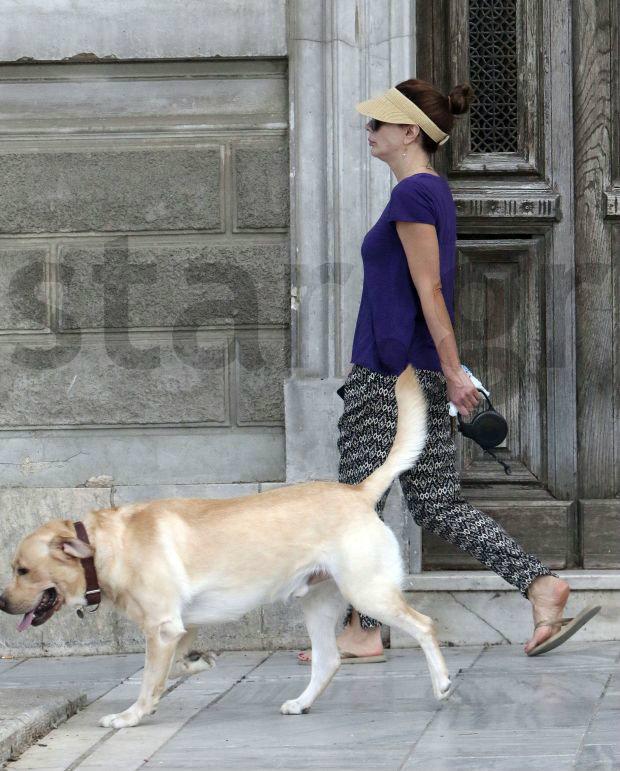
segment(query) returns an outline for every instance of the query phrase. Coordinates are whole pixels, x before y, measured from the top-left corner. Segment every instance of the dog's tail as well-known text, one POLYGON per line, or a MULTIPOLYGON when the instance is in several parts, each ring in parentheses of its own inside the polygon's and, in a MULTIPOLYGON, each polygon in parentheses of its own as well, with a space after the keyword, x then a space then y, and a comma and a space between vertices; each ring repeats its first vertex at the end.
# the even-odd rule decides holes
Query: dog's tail
POLYGON ((357 486, 376 503, 398 475, 414 466, 425 446, 427 438, 427 402, 423 391, 410 363, 397 379, 395 387, 398 412, 396 433, 392 447, 384 463, 357 486))

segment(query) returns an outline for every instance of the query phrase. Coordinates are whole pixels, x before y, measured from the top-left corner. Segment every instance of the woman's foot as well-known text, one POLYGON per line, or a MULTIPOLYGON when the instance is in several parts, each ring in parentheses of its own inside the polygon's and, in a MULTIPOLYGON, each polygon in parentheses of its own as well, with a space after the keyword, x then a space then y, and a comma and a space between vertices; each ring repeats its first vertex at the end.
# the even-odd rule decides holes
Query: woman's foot
POLYGON ((532 637, 527 643, 524 650, 526 654, 560 630, 560 620, 570 593, 570 588, 567 582, 553 576, 539 576, 532 583, 528 589, 528 598, 532 604, 534 621, 535 624, 543 620, 557 621, 557 623, 542 625, 535 629, 532 637))
MULTIPOLYGON (((381 636, 381 627, 377 626, 367 630, 361 628, 359 621, 359 616, 354 610, 351 623, 345 626, 342 632, 337 639, 338 648, 341 653, 345 652, 356 657, 362 657, 382 655, 384 651, 381 636)), ((301 662, 311 661, 311 651, 307 650, 299 653, 297 657, 301 662)))

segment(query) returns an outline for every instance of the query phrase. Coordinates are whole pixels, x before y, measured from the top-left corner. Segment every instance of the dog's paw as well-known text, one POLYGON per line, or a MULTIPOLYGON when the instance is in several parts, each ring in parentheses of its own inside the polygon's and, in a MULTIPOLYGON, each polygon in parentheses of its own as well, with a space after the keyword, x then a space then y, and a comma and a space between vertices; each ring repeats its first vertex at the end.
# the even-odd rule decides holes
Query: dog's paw
POLYGON ((303 708, 299 700, 287 700, 280 708, 281 714, 286 715, 297 715, 309 712, 309 707, 303 708))
POLYGON ((452 691, 452 681, 448 678, 440 683, 435 690, 435 696, 437 700, 444 700, 449 697, 452 691))
POLYGON ((121 713, 111 714, 102 717, 99 721, 99 725, 106 728, 112 728, 117 729, 135 726, 139 723, 143 715, 140 711, 130 708, 121 713))
POLYGON ((208 652, 191 651, 186 655, 184 660, 191 664, 198 665, 202 669, 210 669, 216 667, 217 657, 215 654, 208 652))
POLYGON ((197 651, 191 651, 180 660, 175 662, 169 676, 172 679, 188 676, 216 667, 216 655, 206 652, 202 653, 197 651))

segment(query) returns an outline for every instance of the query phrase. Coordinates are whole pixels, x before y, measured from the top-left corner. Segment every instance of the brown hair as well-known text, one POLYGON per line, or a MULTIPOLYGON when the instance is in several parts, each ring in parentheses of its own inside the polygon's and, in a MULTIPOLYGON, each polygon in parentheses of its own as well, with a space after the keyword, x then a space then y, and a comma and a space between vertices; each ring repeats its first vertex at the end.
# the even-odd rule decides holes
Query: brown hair
MULTIPOLYGON (((445 96, 430 83, 423 80, 414 78, 399 83, 395 87, 411 101, 417 105, 440 129, 449 134, 452 130, 454 121, 453 116, 463 114, 467 111, 474 96, 473 90, 469 84, 456 85, 451 91, 449 96, 445 96)), ((427 153, 434 154, 440 146, 421 129, 422 147, 427 153)))

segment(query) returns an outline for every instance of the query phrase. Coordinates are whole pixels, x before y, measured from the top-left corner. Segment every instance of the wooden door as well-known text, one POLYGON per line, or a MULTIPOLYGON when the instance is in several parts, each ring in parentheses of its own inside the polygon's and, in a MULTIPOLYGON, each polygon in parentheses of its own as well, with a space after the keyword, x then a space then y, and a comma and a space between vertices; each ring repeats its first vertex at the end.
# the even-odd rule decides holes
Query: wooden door
MULTIPOLYGON (((479 508, 497 519, 519 542, 553 568, 576 566, 580 562, 576 444, 573 165, 570 0, 434 0, 417 4, 417 77, 431 81, 446 94, 457 84, 470 83, 477 95, 469 113, 456 120, 450 141, 436 154, 436 168, 449 179, 457 207, 456 335, 461 358, 490 390, 493 404, 508 419, 509 435, 496 454, 511 466, 511 475, 470 441, 458 435, 456 440, 465 496, 479 508)), ((478 562, 433 536, 423 533, 423 569, 478 568, 478 562)))
POLYGON ((573 41, 575 169, 575 207, 576 309, 578 478, 582 557, 584 569, 620 568, 620 86, 620 6, 618 1, 572 0, 573 41))

